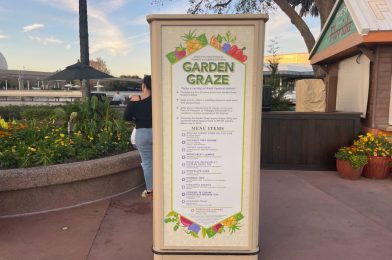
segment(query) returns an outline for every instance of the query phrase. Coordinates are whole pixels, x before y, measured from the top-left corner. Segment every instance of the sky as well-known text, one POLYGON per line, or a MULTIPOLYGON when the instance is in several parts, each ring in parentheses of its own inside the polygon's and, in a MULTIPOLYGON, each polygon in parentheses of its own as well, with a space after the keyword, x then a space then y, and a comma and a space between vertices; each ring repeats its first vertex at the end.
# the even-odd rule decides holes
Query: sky
MULTIPOLYGON (((54 72, 74 63, 79 59, 78 0, 0 0, 0 51, 6 58, 9 69, 54 72)), ((149 27, 145 17, 150 14, 164 13, 171 14, 185 14, 188 7, 188 0, 180 0, 166 1, 163 6, 152 4, 152 0, 88 0, 88 14, 90 59, 102 58, 106 63, 113 76, 150 74, 150 52, 149 27)), ((303 39, 285 14, 278 9, 271 16, 266 25, 266 46, 272 38, 277 40, 279 47, 279 53, 286 53, 307 52, 303 39)), ((306 21, 316 38, 320 31, 318 18, 307 17, 306 21)))

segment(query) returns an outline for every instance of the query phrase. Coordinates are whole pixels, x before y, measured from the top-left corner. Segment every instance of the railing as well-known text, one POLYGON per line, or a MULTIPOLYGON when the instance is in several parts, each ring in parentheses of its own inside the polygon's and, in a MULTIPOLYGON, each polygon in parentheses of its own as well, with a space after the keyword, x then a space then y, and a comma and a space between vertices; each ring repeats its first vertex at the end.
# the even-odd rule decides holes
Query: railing
POLYGON ((37 91, 33 90, 1 90, 0 93, 0 98, 5 99, 3 100, 8 100, 8 98, 13 98, 17 97, 24 98, 31 98, 31 100, 34 100, 34 98, 53 98, 58 101, 62 98, 71 99, 71 100, 75 99, 79 99, 83 96, 82 95, 81 91, 49 91, 41 90, 37 91))

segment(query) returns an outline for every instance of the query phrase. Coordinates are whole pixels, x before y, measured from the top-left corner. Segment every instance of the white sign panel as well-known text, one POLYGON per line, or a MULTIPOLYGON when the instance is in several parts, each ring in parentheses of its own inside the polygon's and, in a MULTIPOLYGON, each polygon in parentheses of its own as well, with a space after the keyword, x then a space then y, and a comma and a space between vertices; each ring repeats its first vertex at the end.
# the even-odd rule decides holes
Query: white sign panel
POLYGON ((253 112, 249 106, 253 89, 249 87, 250 77, 254 69, 247 64, 253 60, 253 27, 249 26, 230 27, 226 26, 205 27, 169 27, 164 30, 164 47, 162 51, 164 83, 170 86, 164 93, 163 106, 163 117, 170 120, 169 127, 163 129, 164 146, 169 148, 164 155, 165 211, 164 221, 166 246, 246 246, 249 241, 249 174, 249 154, 244 147, 249 147, 249 126, 253 112))
POLYGON ((173 167, 172 178, 173 210, 194 225, 193 231, 207 230, 236 214, 241 212, 243 157, 244 99, 245 89, 245 65, 228 54, 210 45, 209 44, 172 65, 172 101, 173 167))

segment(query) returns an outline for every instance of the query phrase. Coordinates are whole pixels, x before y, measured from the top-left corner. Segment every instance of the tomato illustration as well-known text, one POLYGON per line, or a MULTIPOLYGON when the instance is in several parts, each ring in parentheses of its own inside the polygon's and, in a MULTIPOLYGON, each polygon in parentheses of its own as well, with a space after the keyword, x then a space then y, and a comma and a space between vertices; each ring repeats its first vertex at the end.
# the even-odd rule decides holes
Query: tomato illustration
POLYGON ((180 220, 182 225, 186 227, 190 226, 191 224, 192 226, 192 221, 191 221, 187 219, 182 216, 181 215, 180 220))

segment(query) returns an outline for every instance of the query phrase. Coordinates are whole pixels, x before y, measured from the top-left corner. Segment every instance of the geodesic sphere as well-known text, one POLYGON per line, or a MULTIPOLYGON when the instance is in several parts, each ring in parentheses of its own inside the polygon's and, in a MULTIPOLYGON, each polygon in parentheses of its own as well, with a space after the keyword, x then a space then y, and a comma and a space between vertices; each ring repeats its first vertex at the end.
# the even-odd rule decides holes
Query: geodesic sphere
POLYGON ((0 70, 8 70, 8 67, 7 62, 5 58, 0 51, 0 70))

